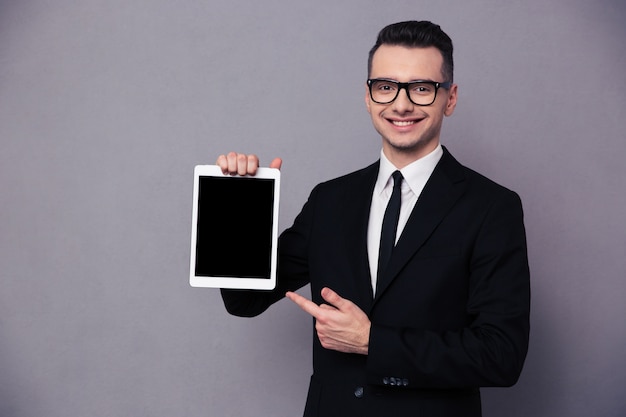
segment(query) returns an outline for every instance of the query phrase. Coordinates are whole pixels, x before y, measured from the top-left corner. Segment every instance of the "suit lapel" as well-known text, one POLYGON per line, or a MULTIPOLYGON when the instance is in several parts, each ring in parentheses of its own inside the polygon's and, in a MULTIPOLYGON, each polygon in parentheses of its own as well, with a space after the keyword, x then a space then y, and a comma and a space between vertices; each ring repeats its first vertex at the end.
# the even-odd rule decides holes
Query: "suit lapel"
POLYGON ((355 260, 350 262, 353 269, 352 277, 355 281, 354 286, 357 290, 357 299, 352 300, 366 312, 370 310, 372 303, 373 295, 367 250, 367 232, 372 195, 378 172, 379 164, 375 163, 361 171, 361 174, 355 177, 355 182, 350 188, 344 199, 342 214, 342 234, 346 253, 349 260, 355 260))
POLYGON ((376 301, 384 294, 385 290, 406 264, 420 248, 447 214, 465 190, 464 176, 460 165, 444 147, 444 154, 433 172, 419 198, 395 247, 386 272, 377 286, 376 301))

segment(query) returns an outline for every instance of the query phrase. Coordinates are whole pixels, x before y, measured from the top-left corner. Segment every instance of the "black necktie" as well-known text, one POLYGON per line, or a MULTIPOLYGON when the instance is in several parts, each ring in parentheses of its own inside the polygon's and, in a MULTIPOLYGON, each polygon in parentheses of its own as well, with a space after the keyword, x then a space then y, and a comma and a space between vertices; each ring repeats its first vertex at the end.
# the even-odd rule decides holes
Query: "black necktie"
POLYGON ((378 264, 377 282, 380 282, 391 256, 393 248, 395 245, 397 227, 400 213, 401 203, 401 185, 403 177, 400 171, 396 170, 392 175, 394 182, 392 194, 384 214, 382 225, 378 264))

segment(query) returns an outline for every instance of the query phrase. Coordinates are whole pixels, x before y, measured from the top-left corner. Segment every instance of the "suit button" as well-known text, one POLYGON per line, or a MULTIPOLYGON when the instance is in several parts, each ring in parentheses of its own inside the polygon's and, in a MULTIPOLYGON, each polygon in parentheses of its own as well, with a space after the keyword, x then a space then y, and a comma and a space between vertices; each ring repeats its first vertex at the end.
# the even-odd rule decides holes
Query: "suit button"
POLYGON ((383 384, 385 385, 389 385, 390 382, 388 377, 384 377, 383 380, 383 384))
POLYGON ((358 398, 362 398, 364 394, 364 390, 363 387, 357 387, 354 392, 355 397, 358 398))

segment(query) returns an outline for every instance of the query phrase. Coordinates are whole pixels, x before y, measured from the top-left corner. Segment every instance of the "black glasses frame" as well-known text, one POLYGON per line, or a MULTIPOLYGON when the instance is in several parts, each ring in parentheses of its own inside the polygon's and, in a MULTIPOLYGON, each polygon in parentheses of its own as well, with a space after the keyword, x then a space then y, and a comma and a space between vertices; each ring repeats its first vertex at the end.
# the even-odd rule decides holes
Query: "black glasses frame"
POLYGON ((449 89, 451 87, 452 83, 448 81, 446 82, 437 82, 429 80, 417 80, 409 82, 400 82, 393 80, 382 78, 376 78, 374 79, 368 79, 367 82, 369 89, 370 97, 375 103, 382 104, 390 104, 397 98, 402 88, 406 91, 408 99, 414 104, 418 106, 430 106, 435 102, 439 88, 449 89), (432 102, 426 104, 420 104, 413 101, 409 92, 408 87, 415 84, 426 84, 434 86, 435 91, 432 102), (396 94, 391 100, 383 102, 374 99, 372 89, 374 82, 382 81, 393 84, 397 86, 396 94))

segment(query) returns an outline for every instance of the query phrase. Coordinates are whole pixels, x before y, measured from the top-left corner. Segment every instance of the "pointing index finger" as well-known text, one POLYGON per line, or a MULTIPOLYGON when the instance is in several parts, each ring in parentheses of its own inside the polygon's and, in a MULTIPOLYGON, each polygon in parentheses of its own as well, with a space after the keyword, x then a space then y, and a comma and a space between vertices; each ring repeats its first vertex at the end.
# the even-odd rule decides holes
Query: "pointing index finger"
POLYGON ((286 297, 288 298, 297 305, 304 311, 314 317, 317 318, 320 311, 320 307, 316 304, 310 300, 296 293, 290 291, 286 293, 286 297))

